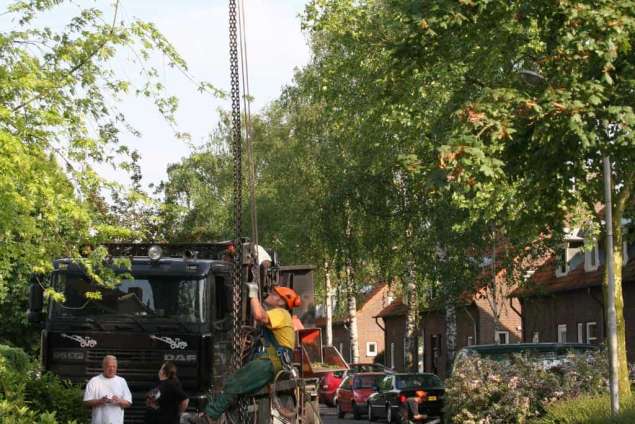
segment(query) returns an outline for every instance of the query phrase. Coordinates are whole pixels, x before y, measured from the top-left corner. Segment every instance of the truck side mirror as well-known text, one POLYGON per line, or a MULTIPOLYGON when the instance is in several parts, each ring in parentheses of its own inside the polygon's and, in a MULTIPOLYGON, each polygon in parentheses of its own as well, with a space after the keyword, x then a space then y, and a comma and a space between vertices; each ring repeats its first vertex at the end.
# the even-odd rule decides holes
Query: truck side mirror
POLYGON ((42 312, 44 303, 43 294, 43 289, 37 280, 37 277, 34 277, 30 286, 29 293, 29 308, 27 312, 27 318, 29 322, 34 323, 40 323, 42 320, 42 312))

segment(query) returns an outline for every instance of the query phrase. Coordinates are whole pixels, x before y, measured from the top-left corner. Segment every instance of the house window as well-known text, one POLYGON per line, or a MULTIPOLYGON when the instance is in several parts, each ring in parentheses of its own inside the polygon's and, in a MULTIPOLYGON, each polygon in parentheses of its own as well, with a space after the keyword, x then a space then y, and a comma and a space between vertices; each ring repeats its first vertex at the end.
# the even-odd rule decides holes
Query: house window
POLYGON ((556 262, 556 269, 555 273, 556 277, 561 277, 567 275, 569 270, 568 259, 569 261, 568 253, 568 249, 566 245, 558 250, 556 262))
POLYGON ((592 344, 596 344, 598 339, 597 330, 597 323, 595 322, 587 322, 586 325, 586 342, 592 344))
POLYGON ((598 244, 599 243, 595 242, 590 250, 585 252, 585 259, 584 268, 586 272, 598 270, 597 269, 599 266, 599 251, 598 244))
POLYGON ((623 250, 622 255, 623 253, 623 258, 622 265, 625 266, 628 262, 629 258, 628 251, 628 241, 624 241, 623 244, 623 250))
POLYGON ((560 343, 566 343, 567 339, 567 325, 565 324, 558 324, 557 329, 557 342, 560 343))
POLYGON ((509 332, 507 331, 495 331, 495 340, 496 344, 509 344, 509 332))
POLYGON ((374 357, 377 356, 377 343, 375 342, 367 342, 366 347, 366 356, 370 357, 374 357))
POLYGON ((394 342, 391 342, 390 345, 390 367, 391 369, 395 369, 394 356, 395 358, 395 346, 394 342))
POLYGON ((577 323, 577 342, 580 343, 584 343, 585 341, 585 330, 584 323, 577 323))
POLYGON ((538 331, 533 332, 532 341, 534 343, 539 343, 540 341, 540 335, 538 331))
POLYGON ((468 336, 467 339, 467 346, 471 346, 475 343, 474 342, 473 336, 468 336))
MULTIPOLYGON (((339 344, 339 352, 343 355, 345 354, 344 349, 344 345, 341 341, 339 344)), ((350 358, 349 361, 350 363, 350 358)))

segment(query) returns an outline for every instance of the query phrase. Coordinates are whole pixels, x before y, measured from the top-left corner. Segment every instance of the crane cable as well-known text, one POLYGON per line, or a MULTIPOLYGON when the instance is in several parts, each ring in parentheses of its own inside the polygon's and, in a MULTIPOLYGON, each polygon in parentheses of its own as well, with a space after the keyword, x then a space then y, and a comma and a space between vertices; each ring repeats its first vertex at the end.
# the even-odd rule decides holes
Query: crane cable
MULTIPOLYGON (((253 151, 252 126, 251 111, 251 99, 249 81, 249 70, 248 65, 246 27, 245 0, 238 0, 239 10, 238 16, 240 47, 240 55, 242 83, 243 94, 242 98, 243 104, 243 114, 245 126, 245 138, 247 149, 248 173, 249 197, 249 204, 251 223, 251 253, 256 265, 254 269, 258 269, 258 225, 255 188, 256 184, 255 163, 253 151)), ((253 277, 256 283, 260 286, 260 273, 255 271, 253 277)))

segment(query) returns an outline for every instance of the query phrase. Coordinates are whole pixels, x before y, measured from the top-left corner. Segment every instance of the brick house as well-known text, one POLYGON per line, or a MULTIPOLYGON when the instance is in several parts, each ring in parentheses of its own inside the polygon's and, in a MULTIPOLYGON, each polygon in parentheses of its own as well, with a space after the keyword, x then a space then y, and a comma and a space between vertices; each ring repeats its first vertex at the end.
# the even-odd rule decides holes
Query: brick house
MULTIPOLYGON (((381 360, 384 350, 384 332, 374 317, 391 302, 389 291, 389 287, 387 283, 380 283, 373 287, 363 298, 357 305, 357 322, 359 354, 359 363, 373 363, 379 357, 381 360)), ((349 323, 348 318, 343 316, 333 318, 332 326, 333 334, 333 344, 340 352, 345 360, 350 363, 352 357, 350 343, 349 323)), ((316 320, 316 325, 322 329, 325 335, 326 320, 323 316, 316 320)))
MULTIPOLYGON (((596 344, 602 343, 605 339, 605 316, 602 283, 605 264, 605 254, 603 246, 597 244, 589 251, 583 249, 583 239, 569 240, 566 247, 557 256, 550 257, 527 281, 526 288, 518 289, 513 294, 521 302, 523 314, 523 340, 527 342, 578 342, 596 344)), ((623 245, 624 262, 622 277, 627 354, 629 362, 635 362, 635 252, 635 245, 623 245)))
MULTIPOLYGON (((464 304, 456 307, 457 332, 456 337, 456 351, 466 346, 474 344, 503 343, 518 343, 522 338, 521 326, 520 303, 518 299, 498 298, 496 305, 499 311, 499 325, 496 326, 492 305, 488 300, 486 289, 481 289, 468 298, 464 304)), ((448 360, 445 309, 433 308, 423 311, 419 322, 418 339, 419 370, 432 372, 445 379, 449 365, 448 360)), ((386 350, 386 365, 400 371, 405 369, 405 336, 407 307, 400 301, 395 301, 377 315, 384 321, 386 350)))

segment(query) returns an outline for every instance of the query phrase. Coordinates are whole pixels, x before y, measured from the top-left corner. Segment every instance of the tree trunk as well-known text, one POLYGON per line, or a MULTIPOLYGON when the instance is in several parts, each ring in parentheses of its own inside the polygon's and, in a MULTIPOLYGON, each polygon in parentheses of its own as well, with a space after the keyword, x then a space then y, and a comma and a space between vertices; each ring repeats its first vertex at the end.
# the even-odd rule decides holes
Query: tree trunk
POLYGON ((346 279, 348 303, 349 326, 351 358, 351 363, 355 363, 359 362, 359 349, 358 342, 357 319, 356 314, 357 310, 356 301, 356 289, 353 278, 351 260, 347 258, 346 269, 346 279))
POLYGON ((405 346, 406 352, 405 356, 406 360, 404 367, 407 371, 416 372, 417 370, 417 329, 418 309, 417 294, 415 280, 416 277, 413 262, 409 260, 407 272, 407 278, 405 286, 407 290, 407 304, 408 308, 406 326, 406 342, 405 346))
MULTIPOLYGON (((622 286, 623 244, 623 235, 621 223, 626 206, 631 197, 632 183, 632 176, 623 186, 617 197, 613 210, 613 227, 614 241, 613 256, 614 259, 615 301, 619 373, 619 377, 618 381, 619 387, 620 399, 626 399, 630 397, 631 392, 626 346, 624 311, 624 304, 622 286)), ((608 269, 605 265, 603 279, 603 290, 605 305, 607 304, 608 292, 608 269)), ((607 251, 607 261, 609 257, 607 251)))
POLYGON ((446 317, 445 315, 446 332, 447 361, 446 366, 447 375, 449 375, 454 358, 456 349, 457 326, 456 315, 456 309, 454 304, 448 302, 446 305, 446 317))
POLYGON ((326 345, 332 346, 333 342, 332 322, 333 308, 333 297, 331 281, 330 276, 330 269, 328 261, 325 261, 324 266, 325 277, 326 315, 326 345))

